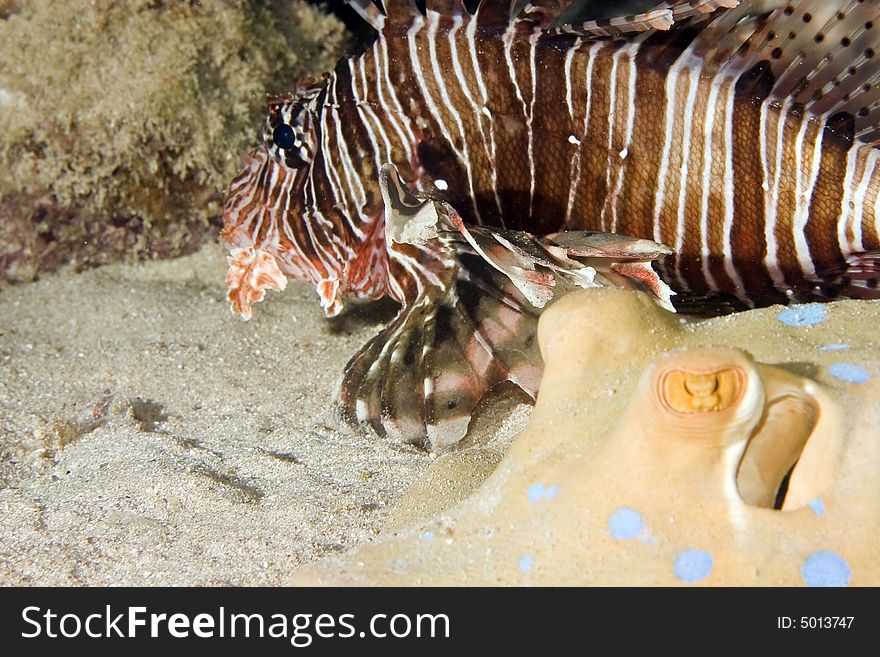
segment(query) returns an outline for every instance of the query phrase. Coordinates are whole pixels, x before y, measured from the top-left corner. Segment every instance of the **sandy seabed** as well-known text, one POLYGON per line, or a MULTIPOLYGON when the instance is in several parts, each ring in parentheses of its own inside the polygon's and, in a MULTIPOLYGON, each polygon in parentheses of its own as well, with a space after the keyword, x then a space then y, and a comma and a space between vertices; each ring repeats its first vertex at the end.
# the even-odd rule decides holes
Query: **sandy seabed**
MULTIPOLYGON (((65 271, 0 293, 0 585, 273 585, 283 582, 298 565, 345 551, 376 536, 395 501, 433 460, 430 454, 347 426, 338 416, 334 401, 344 364, 395 312, 389 303, 353 308, 337 319, 325 320, 310 286, 294 283, 256 307, 253 320, 244 323, 231 315, 224 299, 225 258, 222 247, 212 243, 194 255, 173 261, 108 266, 80 273, 65 271)), ((527 423, 530 407, 504 391, 482 406, 467 443, 503 447, 527 423)))

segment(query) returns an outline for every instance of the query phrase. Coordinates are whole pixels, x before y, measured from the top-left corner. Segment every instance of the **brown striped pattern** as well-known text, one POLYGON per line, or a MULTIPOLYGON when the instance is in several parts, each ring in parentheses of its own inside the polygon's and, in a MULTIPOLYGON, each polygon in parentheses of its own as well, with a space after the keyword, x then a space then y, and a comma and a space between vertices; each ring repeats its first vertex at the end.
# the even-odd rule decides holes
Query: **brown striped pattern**
POLYGON ((405 26, 395 25, 360 57, 342 61, 311 100, 291 100, 276 116, 300 127, 304 164, 292 169, 268 136, 229 191, 224 238, 242 249, 255 245, 275 256, 286 275, 338 284, 338 293, 373 298, 386 294, 403 299, 416 265, 383 254, 377 181, 379 168, 390 160, 421 189, 449 201, 470 223, 504 226, 541 234, 567 229, 614 231, 667 243, 676 253, 664 265, 665 278, 684 296, 729 295, 746 307, 829 293, 821 286, 840 276, 850 255, 880 248, 876 224, 880 171, 875 150, 823 125, 833 117, 813 118, 801 106, 768 97, 773 80, 766 66, 708 68, 692 50, 694 32, 611 41, 549 36, 517 22, 501 33, 483 30, 469 14, 450 16, 429 11, 405 26), (368 250, 367 267, 359 253, 368 250))

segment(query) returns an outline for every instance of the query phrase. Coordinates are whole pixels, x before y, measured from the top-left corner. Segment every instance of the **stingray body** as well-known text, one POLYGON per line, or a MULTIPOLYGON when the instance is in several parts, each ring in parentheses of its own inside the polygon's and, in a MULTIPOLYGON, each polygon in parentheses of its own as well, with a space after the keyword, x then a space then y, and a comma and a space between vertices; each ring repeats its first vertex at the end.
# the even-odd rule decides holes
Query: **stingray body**
MULTIPOLYGON (((313 282, 328 316, 338 313, 346 296, 369 299, 390 295, 404 306, 399 316, 349 363, 341 397, 350 417, 401 437, 441 448, 462 437, 477 401, 499 381, 512 380, 533 395, 541 369, 534 347, 534 300, 528 288, 553 259, 574 255, 604 267, 610 281, 658 289, 642 265, 653 258, 681 308, 717 312, 795 300, 877 296, 880 202, 877 138, 880 113, 880 13, 876 2, 690 0, 667 2, 644 14, 602 22, 570 23, 565 0, 525 3, 484 0, 473 14, 456 0, 428 0, 424 12, 407 0, 386 0, 383 13, 367 0, 350 2, 378 31, 374 44, 359 55, 342 60, 324 79, 300 85, 295 94, 271 99, 262 141, 228 190, 223 237, 231 247, 229 295, 233 310, 247 316, 268 287, 282 288, 288 276, 313 282), (388 232, 397 219, 427 215, 429 229, 409 239, 388 232), (672 253, 651 250, 642 242, 608 240, 608 233, 668 245, 672 253)), ((567 261, 555 273, 579 268, 567 261)))

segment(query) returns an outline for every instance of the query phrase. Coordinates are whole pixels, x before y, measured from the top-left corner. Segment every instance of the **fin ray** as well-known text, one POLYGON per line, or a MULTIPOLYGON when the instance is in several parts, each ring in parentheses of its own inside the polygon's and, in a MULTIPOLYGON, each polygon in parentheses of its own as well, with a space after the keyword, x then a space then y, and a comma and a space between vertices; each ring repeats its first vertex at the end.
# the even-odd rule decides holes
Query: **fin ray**
POLYGON ((709 28, 696 38, 707 44, 717 44, 720 30, 737 27, 743 41, 735 56, 725 58, 726 49, 711 48, 719 59, 726 59, 722 66, 734 71, 744 71, 760 65, 767 65, 774 81, 770 96, 778 102, 794 102, 813 116, 827 118, 846 113, 853 117, 855 135, 863 142, 876 144, 880 135, 880 15, 876 2, 860 2, 853 0, 837 3, 815 0, 789 2, 775 1, 745 5, 709 28), (735 26, 729 23, 744 12, 752 14, 752 18, 735 26), (770 7, 769 13, 760 14, 758 10, 770 7))
POLYGON ((731 9, 739 5, 739 0, 672 0, 662 3, 640 14, 579 22, 574 22, 572 16, 566 12, 555 18, 549 26, 556 33, 574 34, 585 37, 615 37, 626 34, 671 29, 676 25, 692 19, 701 21, 706 20, 719 10, 731 9))
POLYGON ((348 363, 340 393, 344 416, 354 422, 369 424, 379 433, 442 452, 463 438, 477 404, 496 384, 511 380, 534 398, 542 370, 536 337, 538 310, 554 293, 555 285, 593 287, 593 279, 635 287, 640 282, 627 271, 616 271, 613 265, 642 264, 668 252, 665 248, 647 241, 593 233, 556 234, 555 241, 513 231, 497 231, 465 225, 456 211, 446 203, 413 195, 392 165, 385 165, 380 172, 380 186, 385 207, 385 228, 390 257, 406 264, 412 278, 400 282, 400 288, 408 290, 400 313, 348 363), (575 259, 584 255, 593 265, 575 259))
POLYGON ((385 16, 375 4, 370 0, 345 0, 346 4, 350 7, 366 22, 377 31, 382 31, 385 20, 385 16))
POLYGON ((848 256, 838 272, 831 272, 830 281, 826 286, 832 296, 845 295, 852 298, 871 299, 880 299, 880 251, 868 251, 870 252, 855 253, 848 256))

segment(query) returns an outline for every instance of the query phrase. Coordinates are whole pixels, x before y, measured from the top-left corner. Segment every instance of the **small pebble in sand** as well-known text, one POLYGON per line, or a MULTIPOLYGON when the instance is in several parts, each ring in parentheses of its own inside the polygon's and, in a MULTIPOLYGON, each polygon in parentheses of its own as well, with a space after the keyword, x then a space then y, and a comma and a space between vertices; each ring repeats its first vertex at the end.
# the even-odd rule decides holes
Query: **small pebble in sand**
POLYGON ((847 343, 832 343, 826 344, 817 348, 821 351, 840 351, 849 349, 850 347, 847 343))

